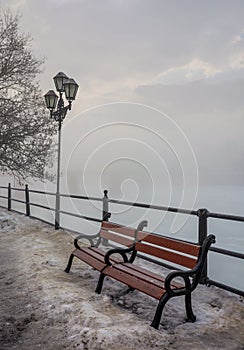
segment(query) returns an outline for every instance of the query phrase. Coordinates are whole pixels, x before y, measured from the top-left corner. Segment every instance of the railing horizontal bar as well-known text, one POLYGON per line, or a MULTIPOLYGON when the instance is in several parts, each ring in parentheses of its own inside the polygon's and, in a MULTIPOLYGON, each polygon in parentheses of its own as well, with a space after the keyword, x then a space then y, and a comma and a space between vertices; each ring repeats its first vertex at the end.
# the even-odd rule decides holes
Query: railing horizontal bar
POLYGON ((17 202, 25 204, 25 201, 12 198, 11 197, 11 201, 17 202))
POLYGON ((26 190, 24 189, 14 187, 11 187, 11 190, 23 192, 26 190))
POLYGON ((11 211, 14 212, 18 213, 19 214, 25 215, 25 212, 22 212, 16 209, 11 208, 11 211))
MULTIPOLYGON (((124 201, 113 199, 107 199, 108 203, 113 203, 117 205, 123 205, 132 207, 145 208, 162 211, 181 214, 194 215, 199 216, 199 211, 180 208, 171 207, 149 204, 136 202, 124 201)), ((244 222, 244 216, 207 212, 207 218, 220 219, 224 220, 228 220, 240 222, 244 222)), ((211 247, 210 250, 212 252, 240 259, 244 259, 244 254, 237 252, 221 248, 211 247)), ((208 285, 214 285, 218 287, 239 295, 244 296, 244 291, 237 289, 214 280, 209 279, 207 282, 208 285)), ((41 204, 35 203, 27 202, 23 200, 13 198, 6 196, 0 195, 0 198, 4 199, 8 199, 14 202, 22 203, 23 204, 27 204, 52 211, 55 211, 55 209, 41 204)), ((90 197, 72 194, 59 194, 60 197, 77 199, 81 200, 96 201, 103 202, 103 198, 94 197, 90 197)), ((58 213, 71 216, 90 221, 100 222, 103 220, 96 218, 78 214, 73 213, 61 210, 60 209, 58 213)), ((145 260, 150 261, 157 264, 170 269, 177 269, 175 266, 162 262, 155 260, 155 259, 143 254, 138 254, 138 258, 139 257, 145 260)), ((18 191, 23 192, 27 189, 8 186, 0 186, 0 189, 18 191)), ((29 193, 32 193, 55 196, 57 194, 53 192, 49 192, 34 190, 29 190, 29 193)), ((44 222, 45 223, 54 226, 54 224, 48 221, 39 218, 32 215, 30 217, 44 222)), ((11 209, 11 205, 10 207, 11 211, 24 215, 26 213, 15 209, 11 209)), ((79 234, 79 232, 67 228, 61 227, 59 228, 75 233, 79 234)))
POLYGON ((226 220, 239 221, 244 222, 244 217, 242 216, 231 215, 227 214, 213 213, 210 212, 208 215, 208 217, 222 219, 226 220))
POLYGON ((79 235, 81 234, 81 232, 68 228, 61 226, 60 225, 60 229, 64 230, 65 231, 66 231, 79 235))
POLYGON ((78 214, 72 213, 66 211, 60 210, 59 212, 63 214, 64 214, 80 218, 85 219, 91 221, 102 222, 102 220, 100 219, 90 217, 78 214))
MULTIPOLYGON (((133 202, 116 200, 114 199, 108 199, 108 202, 116 204, 132 206, 137 207, 146 208, 165 211, 185 214, 194 215, 198 215, 198 211, 196 210, 192 210, 180 208, 171 207, 155 205, 142 203, 133 202)), ((244 216, 230 215, 229 214, 213 213, 209 212, 208 217, 228 220, 239 221, 244 222, 244 216)), ((62 194, 61 192, 60 197, 65 197, 77 199, 88 200, 98 201, 102 201, 104 199, 97 197, 90 197, 71 194, 62 194)), ((51 195, 56 195, 56 193, 52 192, 41 191, 35 190, 29 190, 29 192, 33 193, 51 195)), ((25 191, 25 189, 18 188, 14 187, 11 187, 12 190, 19 191, 25 191)), ((0 186, 0 188, 7 189, 9 188, 5 186, 0 186)))
POLYGON ((80 235, 80 232, 74 230, 61 226, 60 225, 60 229, 71 232, 72 233, 76 233, 74 234, 80 235))
POLYGON ((124 205, 133 206, 137 207, 153 209, 166 211, 179 213, 193 215, 198 215, 198 211, 185 209, 181 208, 168 207, 164 206, 155 205, 140 203, 135 202, 123 201, 111 199, 109 199, 109 202, 112 203, 124 205))
POLYGON ((28 203, 32 206, 41 207, 39 208, 47 209, 53 211, 55 211, 55 208, 53 208, 43 205, 36 203, 29 202, 31 203, 28 203))
POLYGON ((212 247, 210 249, 211 251, 226 255, 242 259, 244 259, 244 254, 228 250, 220 248, 212 247))
MULTIPOLYGON (((171 207, 155 205, 140 203, 135 202, 123 201, 112 199, 108 199, 108 202, 123 205, 145 208, 160 210, 178 213, 193 215, 198 215, 198 211, 196 210, 192 210, 180 208, 171 207)), ((239 221, 244 222, 244 216, 231 215, 229 214, 213 213, 209 212, 208 217, 228 220, 239 221)), ((66 197, 78 199, 89 200, 100 201, 104 200, 102 198, 94 197, 90 197, 71 194, 60 194, 61 197, 66 197)), ((56 195, 56 193, 52 192, 41 191, 35 190, 29 190, 29 192, 33 193, 51 195, 56 195)), ((12 190, 25 192, 25 189, 18 188, 14 187, 11 187, 12 190)), ((0 188, 4 189, 8 189, 8 187, 6 186, 0 186, 0 188)))
POLYGON ((220 288, 231 292, 235 294, 237 294, 244 297, 244 291, 240 290, 224 284, 216 281, 214 280, 208 279, 207 282, 208 285, 213 285, 220 288))
POLYGON ((75 217, 82 218, 82 215, 69 212, 61 210, 59 212, 63 214, 68 215, 75 217))
POLYGON ((35 219, 47 224, 52 225, 50 226, 54 226, 55 225, 51 222, 45 220, 41 218, 31 215, 29 217, 33 219, 35 219))
POLYGON ((95 197, 90 197, 77 195, 69 194, 60 194, 60 197, 65 197, 77 199, 88 200, 99 201, 103 201, 103 198, 95 197))
POLYGON ((33 193, 42 194, 51 195, 55 195, 55 193, 51 192, 40 191, 36 190, 29 190, 29 192, 33 193))

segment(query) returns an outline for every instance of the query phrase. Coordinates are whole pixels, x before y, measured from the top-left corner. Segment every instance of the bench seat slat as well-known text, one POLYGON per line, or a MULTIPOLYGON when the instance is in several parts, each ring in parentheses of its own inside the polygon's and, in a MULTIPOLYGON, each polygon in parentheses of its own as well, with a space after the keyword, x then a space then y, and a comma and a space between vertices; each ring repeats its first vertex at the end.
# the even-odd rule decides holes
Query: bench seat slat
MULTIPOLYGON (((119 265, 124 266, 128 266, 130 269, 143 274, 144 276, 145 274, 145 280, 148 280, 148 278, 151 278, 156 280, 164 284, 165 279, 161 276, 146 269, 130 263, 124 263, 119 265)), ((174 280, 171 284, 171 287, 177 289, 182 287, 182 284, 178 283, 177 284, 174 280)))
POLYGON ((138 240, 150 243, 156 245, 160 246, 173 250, 177 251, 194 256, 198 256, 200 248, 201 247, 196 244, 189 243, 181 241, 180 241, 170 238, 148 233, 149 232, 140 231, 137 236, 138 240))
POLYGON ((152 284, 150 281, 146 281, 139 278, 133 275, 128 274, 128 272, 123 271, 116 268, 112 266, 110 266, 105 269, 106 273, 106 276, 108 276, 113 278, 129 286, 130 287, 142 292, 159 300, 164 293, 165 293, 165 289, 156 285, 152 284))
MULTIPOLYGON (((73 255, 89 265, 95 268, 96 270, 101 271, 106 265, 104 261, 104 257, 105 253, 95 247, 85 247, 80 249, 76 249, 73 251, 73 255)), ((117 263, 121 261, 120 260, 113 257, 111 260, 113 263, 117 263)))
POLYGON ((164 260, 170 261, 171 262, 185 267, 192 268, 196 265, 196 259, 166 250, 162 248, 160 248, 146 244, 144 244, 139 242, 137 243, 136 244, 136 250, 150 255, 155 256, 164 260))
POLYGON ((92 250, 88 248, 84 248, 80 250, 78 249, 76 249, 72 254, 84 262, 93 267, 97 270, 100 271, 104 268, 105 264, 106 263, 102 262, 101 258, 102 257, 97 254, 92 254, 92 250))
MULTIPOLYGON (((141 280, 159 287, 164 290, 164 287, 165 279, 161 277, 155 275, 150 272, 150 271, 143 268, 136 267, 132 264, 128 263, 120 263, 122 264, 114 265, 113 268, 119 271, 125 272, 125 273, 141 280)), ((177 289, 183 287, 181 284, 172 283, 171 287, 177 289)), ((107 274, 107 270, 105 273, 107 274)))
POLYGON ((136 277, 134 278, 138 278, 141 280, 146 281, 161 288, 164 288, 164 280, 155 279, 154 277, 144 273, 142 273, 146 271, 140 271, 129 268, 131 267, 127 264, 118 264, 120 265, 113 267, 119 271, 125 272, 127 274, 136 277))

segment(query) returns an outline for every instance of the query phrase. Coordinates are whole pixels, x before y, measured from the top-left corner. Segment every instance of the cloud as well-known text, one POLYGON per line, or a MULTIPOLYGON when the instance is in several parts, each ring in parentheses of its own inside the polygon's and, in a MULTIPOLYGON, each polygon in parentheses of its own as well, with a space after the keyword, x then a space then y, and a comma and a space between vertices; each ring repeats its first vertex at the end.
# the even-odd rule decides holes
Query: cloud
POLYGON ((138 85, 147 84, 154 79, 164 78, 167 83, 186 82, 207 77, 221 70, 231 61, 233 65, 237 64, 238 59, 230 56, 235 55, 238 47, 229 44, 236 37, 241 37, 243 30, 243 20, 242 16, 244 5, 243 1, 235 1, 234 5, 228 1, 214 2, 210 1, 200 2, 190 0, 186 2, 174 1, 161 1, 155 0, 149 3, 145 0, 123 1, 100 0, 88 1, 47 0, 43 2, 27 0, 2 0, 2 6, 15 6, 22 14, 22 24, 23 30, 31 33, 34 39, 33 44, 38 54, 47 57, 45 73, 41 76, 41 83, 44 91, 48 90, 50 78, 58 71, 62 70, 76 78, 89 97, 91 105, 93 99, 97 104, 97 92, 107 100, 110 88, 111 98, 127 95, 126 88, 133 89, 138 85))
POLYGON ((212 77, 223 71, 219 67, 215 67, 208 63, 194 57, 189 63, 179 66, 171 68, 161 73, 152 80, 150 84, 155 84, 159 83, 166 84, 180 84, 201 79, 212 77))
MULTIPOLYGON (((242 163, 243 158, 242 149, 243 112, 244 70, 244 40, 243 23, 244 1, 225 1, 175 1, 143 0, 123 1, 101 0, 87 1, 61 1, 1 0, 2 6, 9 6, 22 12, 21 29, 33 36, 33 49, 41 56, 47 57, 45 72, 40 76, 43 93, 53 87, 52 77, 59 71, 64 71, 68 76, 73 76, 80 86, 78 98, 73 105, 72 110, 73 115, 99 104, 127 101, 136 102, 158 108, 169 115, 186 133, 197 155, 201 171, 201 180, 210 183, 214 177, 216 182, 220 176, 223 182, 243 181, 242 163)), ((131 110, 126 117, 133 120, 134 116, 131 110)), ((141 114, 142 121, 150 119, 147 115, 141 114)))
POLYGON ((244 50, 233 54, 232 56, 231 54, 230 61, 230 65, 231 69, 236 70, 243 69, 244 67, 244 50))
POLYGON ((231 42, 233 44, 239 44, 239 43, 244 41, 244 30, 239 34, 235 35, 231 42))

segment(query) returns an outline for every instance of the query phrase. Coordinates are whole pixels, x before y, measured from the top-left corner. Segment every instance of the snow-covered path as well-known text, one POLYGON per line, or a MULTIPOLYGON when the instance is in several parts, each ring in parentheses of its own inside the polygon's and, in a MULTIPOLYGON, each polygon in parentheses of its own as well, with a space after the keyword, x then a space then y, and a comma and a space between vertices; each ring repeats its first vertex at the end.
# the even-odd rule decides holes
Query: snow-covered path
POLYGON ((106 280, 102 295, 97 295, 94 291, 98 277, 98 273, 79 261, 75 261, 70 275, 63 272, 73 247, 73 237, 65 231, 55 231, 52 227, 35 220, 1 209, 0 214, 0 289, 1 293, 0 306, 0 349, 36 350, 81 349, 111 350, 120 348, 124 350, 171 349, 223 349, 244 350, 244 304, 238 297, 213 287, 200 286, 193 296, 193 307, 197 317, 197 322, 193 324, 185 322, 183 300, 178 298, 169 302, 166 307, 159 330, 155 330, 149 326, 155 310, 156 302, 150 298, 137 292, 127 293, 127 287, 111 280, 106 280))

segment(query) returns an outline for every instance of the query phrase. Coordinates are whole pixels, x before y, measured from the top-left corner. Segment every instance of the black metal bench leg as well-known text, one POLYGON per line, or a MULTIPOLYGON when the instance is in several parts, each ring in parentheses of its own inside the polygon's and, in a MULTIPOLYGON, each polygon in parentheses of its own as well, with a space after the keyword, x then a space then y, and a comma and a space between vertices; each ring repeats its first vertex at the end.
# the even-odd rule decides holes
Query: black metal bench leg
POLYGON ((185 294, 185 305, 186 309, 187 319, 188 320, 192 322, 195 322, 196 320, 196 316, 194 314, 192 309, 191 294, 187 294, 186 296, 185 294))
POLYGON ((74 256, 75 255, 71 254, 66 268, 64 271, 67 273, 69 273, 69 272, 71 268, 74 256))
POLYGON ((158 329, 162 314, 164 307, 167 302, 170 298, 169 295, 165 294, 164 295, 159 301, 154 318, 151 324, 152 327, 156 329, 158 329))
POLYGON ((103 283, 105 276, 103 273, 101 273, 99 279, 95 292, 99 294, 101 293, 103 285, 103 283))

